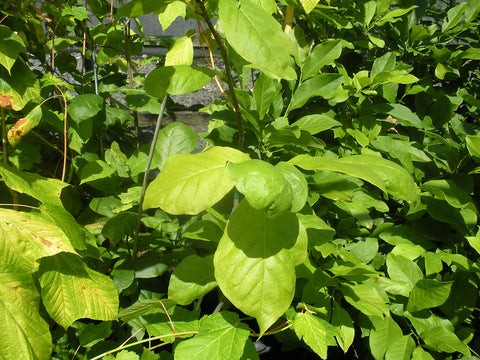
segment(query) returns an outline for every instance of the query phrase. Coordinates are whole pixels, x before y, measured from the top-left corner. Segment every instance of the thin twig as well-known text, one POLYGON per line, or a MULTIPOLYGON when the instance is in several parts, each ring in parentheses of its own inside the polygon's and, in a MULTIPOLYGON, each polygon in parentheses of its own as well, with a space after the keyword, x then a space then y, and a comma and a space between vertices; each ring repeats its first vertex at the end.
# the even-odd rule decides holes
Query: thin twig
POLYGON ((6 206, 23 207, 37 210, 41 210, 38 207, 30 206, 31 205, 15 204, 8 204, 0 203, 0 206, 6 206))
POLYGON ((67 101, 65 96, 61 88, 56 85, 55 86, 60 93, 64 103, 63 112, 64 118, 63 135, 64 139, 64 143, 63 166, 62 171, 61 182, 65 180, 66 167, 67 159, 67 145, 68 147, 67 138, 67 105, 67 101))
POLYGON ((227 82, 232 99, 233 110, 234 110, 237 119, 237 123, 239 135, 238 142, 238 149, 243 151, 244 143, 244 133, 242 116, 241 115, 239 103, 236 94, 228 58, 227 51, 222 41, 220 36, 213 25, 207 13, 204 5, 202 0, 196 0, 199 6, 201 12, 200 16, 201 15, 207 24, 219 47, 220 53, 222 57, 224 62, 227 82))
POLYGON ((172 334, 173 332, 175 335, 175 327, 173 322, 165 306, 162 301, 159 301, 169 321, 170 326, 172 330, 172 334))
POLYGON ((137 216, 136 225, 133 242, 132 256, 134 259, 137 255, 138 249, 139 234, 141 222, 141 218, 143 213, 143 204, 148 180, 148 176, 154 152, 157 140, 161 125, 166 104, 167 100, 167 96, 166 94, 162 102, 159 114, 157 120, 153 138, 151 144, 146 166, 142 185, 142 189, 138 212, 137 216))

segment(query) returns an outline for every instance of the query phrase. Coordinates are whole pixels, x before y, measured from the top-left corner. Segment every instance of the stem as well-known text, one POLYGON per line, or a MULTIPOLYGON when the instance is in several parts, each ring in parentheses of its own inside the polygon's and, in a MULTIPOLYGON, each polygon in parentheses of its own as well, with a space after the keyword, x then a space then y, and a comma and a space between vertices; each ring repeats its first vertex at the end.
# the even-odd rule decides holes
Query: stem
POLYGON ((121 350, 128 348, 151 341, 160 340, 164 338, 172 337, 180 337, 186 335, 194 335, 198 333, 198 331, 191 331, 187 332, 183 332, 174 334, 168 334, 150 338, 141 340, 127 345, 120 346, 116 348, 103 353, 89 360, 97 360, 107 355, 112 354, 121 350))
MULTIPOLYGON (((2 147, 3 163, 8 166, 8 153, 7 140, 6 121, 5 112, 4 108, 1 108, 1 119, 2 141, 2 147)), ((12 198, 12 201, 14 206, 14 210, 18 210, 17 201, 18 203, 18 193, 13 190, 9 188, 9 192, 12 198)))
POLYGON ((134 235, 132 257, 135 258, 138 252, 138 244, 140 227, 143 210, 143 206, 147 184, 149 172, 158 136, 160 129, 167 100, 167 94, 163 100, 161 105, 160 112, 158 116, 154 133, 145 169, 140 200, 136 223, 136 227, 134 235))
POLYGON ((63 112, 64 118, 63 135, 64 139, 63 143, 64 147, 63 156, 63 163, 61 181, 63 182, 65 179, 66 169, 68 144, 67 143, 67 133, 68 129, 67 125, 67 101, 65 95, 61 89, 57 86, 55 84, 55 86, 60 93, 63 100, 63 112))
POLYGON ((217 43, 219 47, 220 53, 224 62, 227 81, 230 93, 231 93, 233 109, 235 113, 237 120, 239 136, 238 143, 238 149, 242 151, 244 146, 244 134, 243 123, 241 115, 240 108, 236 94, 230 67, 226 48, 222 42, 220 36, 215 29, 209 18, 203 3, 202 0, 196 0, 200 8, 201 15, 207 24, 217 43))
POLYGON ((292 29, 294 12, 294 5, 287 5, 285 17, 285 23, 284 32, 287 33, 292 29))

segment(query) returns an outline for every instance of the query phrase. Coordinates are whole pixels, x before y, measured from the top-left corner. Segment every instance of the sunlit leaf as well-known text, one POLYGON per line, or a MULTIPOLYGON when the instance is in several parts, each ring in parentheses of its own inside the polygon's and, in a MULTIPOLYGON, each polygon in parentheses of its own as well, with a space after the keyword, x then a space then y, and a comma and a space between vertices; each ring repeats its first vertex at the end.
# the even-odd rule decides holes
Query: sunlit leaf
POLYGON ((0 319, 3 330, 0 334, 0 340, 2 344, 0 347, 0 359, 20 359, 47 360, 51 358, 52 342, 48 324, 41 316, 39 312, 40 308, 40 297, 38 293, 34 282, 28 271, 14 265, 0 264, 0 319))
POLYGON ((116 320, 119 302, 117 291, 111 279, 107 276, 88 268, 81 258, 73 254, 62 253, 40 260, 39 279, 43 302, 50 316, 59 324, 65 328, 69 327, 76 319, 87 318, 97 320, 116 320))

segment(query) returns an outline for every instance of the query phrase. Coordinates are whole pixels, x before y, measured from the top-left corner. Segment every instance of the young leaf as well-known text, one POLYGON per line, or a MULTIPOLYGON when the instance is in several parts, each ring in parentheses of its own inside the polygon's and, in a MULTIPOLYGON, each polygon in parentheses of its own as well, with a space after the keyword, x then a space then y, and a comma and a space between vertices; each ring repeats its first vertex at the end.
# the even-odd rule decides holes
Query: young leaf
POLYGON ((38 273, 43 302, 50 316, 59 324, 66 329, 77 319, 86 318, 107 321, 116 319, 119 303, 117 291, 110 278, 87 267, 81 258, 74 254, 63 253, 41 259, 38 273))
POLYGON ((282 30, 281 26, 268 12, 251 0, 243 0, 240 2, 233 0, 220 0, 218 4, 219 19, 227 41, 236 52, 255 67, 263 71, 276 77, 289 79, 296 78, 293 69, 289 68, 290 56, 290 39, 282 30))
POLYGON ((265 332, 288 308, 293 298, 295 285, 295 263, 300 257, 296 248, 305 244, 298 241, 299 235, 299 221, 295 215, 287 212, 280 214, 273 218, 268 217, 265 210, 257 210, 251 207, 247 201, 242 201, 232 215, 214 256, 215 276, 217 282, 225 296, 237 307, 245 313, 256 318, 259 324, 261 333, 265 332))
POLYGON ((145 196, 144 209, 158 207, 171 214, 196 214, 212 206, 220 200, 234 187, 234 183, 228 176, 226 169, 227 162, 241 162, 249 159, 248 155, 232 148, 214 147, 204 152, 196 154, 177 154, 167 159, 164 169, 148 187, 145 196))
POLYGON ((203 317, 199 322, 199 330, 197 335, 190 339, 182 341, 175 349, 175 360, 204 360, 221 359, 238 360, 242 356, 249 333, 248 325, 241 323, 237 314, 224 311, 203 317))
POLYGON ((347 156, 339 159, 323 157, 312 157, 308 155, 299 155, 290 160, 289 163, 300 167, 306 170, 327 170, 336 171, 351 175, 367 181, 398 198, 409 201, 415 201, 417 198, 417 191, 415 183, 407 171, 395 163, 377 156, 363 155, 359 155, 347 156))
POLYGON ((154 159, 152 162, 152 168, 158 167, 161 171, 163 169, 166 159, 173 155, 184 153, 189 153, 194 150, 197 144, 197 135, 189 126, 179 122, 175 122, 168 125, 159 132, 154 154, 154 159))
POLYGON ((164 31, 168 30, 167 29, 173 22, 178 17, 185 18, 186 12, 186 4, 181 1, 173 1, 168 4, 163 12, 159 14, 158 18, 163 30, 164 31))
POLYGON ((196 255, 192 255, 182 260, 175 268, 170 279, 168 289, 168 297, 181 305, 187 305, 205 295, 217 286, 214 275, 213 260, 213 256, 200 257, 196 255))
POLYGON ((0 320, 3 328, 0 334, 0 339, 2 346, 0 346, 0 359, 24 359, 47 360, 51 358, 52 342, 48 324, 40 315, 40 298, 37 292, 36 287, 29 271, 25 271, 21 268, 14 265, 4 264, 0 264, 0 320))

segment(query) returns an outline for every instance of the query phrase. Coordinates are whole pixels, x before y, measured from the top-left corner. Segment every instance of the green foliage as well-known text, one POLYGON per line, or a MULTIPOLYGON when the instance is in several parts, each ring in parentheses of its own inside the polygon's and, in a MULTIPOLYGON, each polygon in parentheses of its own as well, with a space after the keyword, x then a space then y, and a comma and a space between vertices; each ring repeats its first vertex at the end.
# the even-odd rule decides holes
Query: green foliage
POLYGON ((133 0, 112 11, 107 0, 49 2, 24 0, 0 3, 0 98, 2 143, 0 169, 0 310, 4 330, 0 336, 0 359, 161 359, 260 359, 251 340, 273 336, 286 347, 307 349, 319 358, 428 359, 475 359, 480 351, 478 314, 480 234, 478 215, 480 161, 479 2, 473 1, 314 0, 295 2, 221 0, 217 2, 133 0), (179 121, 157 130, 154 142, 140 143, 137 111, 162 115, 169 96, 196 92, 214 78, 223 84, 224 97, 200 110, 211 117, 207 132, 199 134, 208 145, 199 151, 195 132, 179 121), (206 26, 174 39, 152 40, 145 36, 139 16, 155 13, 164 30, 178 17, 202 21, 206 26), (222 57, 222 69, 199 67, 193 58, 194 32, 201 43, 222 57), (134 61, 146 43, 168 47, 168 53, 134 61), (148 76, 136 70, 139 65, 156 62, 157 66, 148 76), (129 27, 135 21, 138 34, 129 27))

